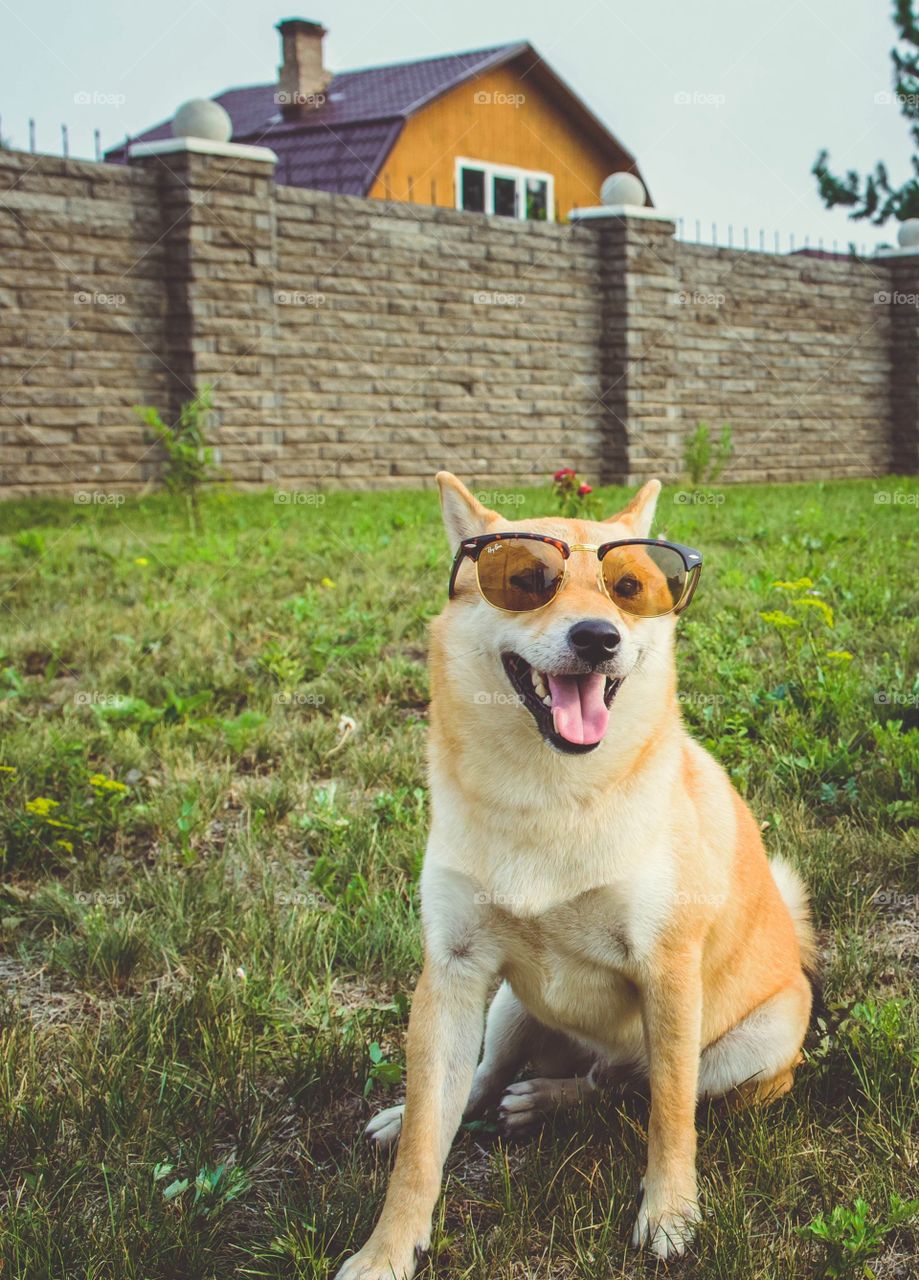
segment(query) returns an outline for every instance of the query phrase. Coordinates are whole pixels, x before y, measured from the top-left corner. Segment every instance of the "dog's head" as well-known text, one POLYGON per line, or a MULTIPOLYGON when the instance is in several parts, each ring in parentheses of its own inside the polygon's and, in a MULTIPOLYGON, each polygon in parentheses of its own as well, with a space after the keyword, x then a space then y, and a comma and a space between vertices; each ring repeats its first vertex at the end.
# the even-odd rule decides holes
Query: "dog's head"
MULTIPOLYGON (((478 590, 475 565, 470 557, 460 561, 453 595, 435 631, 438 660, 455 697, 485 703, 504 727, 533 734, 533 726, 551 747, 571 755, 595 750, 607 737, 614 701, 625 684, 640 673, 671 685, 673 616, 670 584, 643 547, 624 547, 617 561, 616 584, 623 594, 640 589, 651 602, 645 612, 661 616, 640 616, 617 605, 599 582, 599 561, 594 551, 573 551, 566 562, 563 587, 544 608, 513 613, 492 607, 478 590)), ((648 538, 661 482, 648 481, 623 510, 603 521, 551 517, 513 522, 482 505, 453 474, 442 472, 437 475, 444 521, 453 553, 471 538, 493 533, 528 532, 559 539, 573 547, 594 547, 621 539, 648 538)), ((501 556, 508 544, 501 541, 487 545, 481 553, 501 556)))

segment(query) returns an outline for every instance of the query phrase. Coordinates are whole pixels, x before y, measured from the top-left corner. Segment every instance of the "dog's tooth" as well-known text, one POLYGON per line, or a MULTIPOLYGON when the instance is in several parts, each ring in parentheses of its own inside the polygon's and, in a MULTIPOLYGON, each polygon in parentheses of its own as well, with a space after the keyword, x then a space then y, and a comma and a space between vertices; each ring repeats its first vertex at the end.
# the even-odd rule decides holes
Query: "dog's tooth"
POLYGON ((534 689, 538 697, 544 699, 548 691, 541 673, 534 668, 531 668, 531 677, 534 689))
POLYGON ((542 701, 546 707, 552 708, 552 701, 551 696, 547 694, 548 695, 542 696, 542 701))

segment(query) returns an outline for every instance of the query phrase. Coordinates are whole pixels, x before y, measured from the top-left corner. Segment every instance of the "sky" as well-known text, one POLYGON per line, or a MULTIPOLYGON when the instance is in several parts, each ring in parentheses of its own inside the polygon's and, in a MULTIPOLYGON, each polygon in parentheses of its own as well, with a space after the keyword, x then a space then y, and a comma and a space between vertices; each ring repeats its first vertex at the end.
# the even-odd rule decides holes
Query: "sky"
POLYGON ((103 149, 173 114, 180 102, 234 86, 275 81, 279 56, 278 19, 295 16, 320 21, 327 27, 326 62, 332 70, 344 70, 527 39, 635 155, 659 209, 683 220, 683 235, 711 242, 714 223, 719 243, 726 243, 729 225, 739 246, 746 225, 754 245, 763 228, 770 248, 778 231, 783 250, 789 241, 870 247, 895 240, 895 228, 851 222, 844 210, 824 211, 809 169, 824 146, 836 171, 870 169, 883 158, 898 183, 909 174, 910 139, 891 92, 892 0, 774 0, 769 4, 738 4, 736 0, 565 0, 564 5, 542 0, 307 0, 312 7, 286 10, 266 0, 158 0, 154 5, 133 0, 0 0, 0 131, 15 147, 28 148, 28 117, 35 118, 38 151, 61 153, 61 122, 68 124, 71 155, 93 156, 93 130, 100 129, 103 149))

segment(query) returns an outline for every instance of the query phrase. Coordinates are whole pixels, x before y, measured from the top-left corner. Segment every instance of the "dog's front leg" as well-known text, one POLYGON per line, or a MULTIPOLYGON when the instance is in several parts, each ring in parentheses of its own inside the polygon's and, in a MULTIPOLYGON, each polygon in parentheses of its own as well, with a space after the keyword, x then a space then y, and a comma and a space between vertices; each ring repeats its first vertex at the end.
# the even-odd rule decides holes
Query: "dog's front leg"
POLYGON ((413 1275, 420 1253, 428 1247, 432 1213, 439 1193, 442 1169, 468 1097, 482 1039, 485 1003, 491 971, 472 956, 451 956, 426 963, 414 995, 407 1037, 407 1082, 406 1101, 397 1159, 380 1219, 367 1244, 341 1267, 335 1280, 402 1280, 413 1275))
POLYGON ((643 1022, 649 1062, 651 1097, 647 1166, 642 1199, 632 1238, 633 1245, 649 1244, 660 1258, 683 1253, 699 1217, 695 1173, 696 1141, 695 1114, 700 1053, 702 1007, 701 953, 695 949, 655 958, 654 971, 643 991, 643 1022))

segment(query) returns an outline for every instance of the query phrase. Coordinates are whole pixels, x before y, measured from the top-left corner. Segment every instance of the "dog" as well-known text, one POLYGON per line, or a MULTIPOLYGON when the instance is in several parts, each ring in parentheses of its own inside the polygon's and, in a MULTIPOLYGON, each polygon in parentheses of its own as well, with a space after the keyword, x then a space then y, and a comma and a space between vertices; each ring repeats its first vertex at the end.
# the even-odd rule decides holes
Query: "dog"
POLYGON ((766 857, 758 824, 721 767, 687 732, 680 717, 675 668, 675 623, 700 578, 701 554, 649 537, 660 482, 649 480, 621 512, 606 520, 548 518, 513 522, 487 509, 450 472, 437 474, 445 528, 456 556, 448 603, 432 626, 429 768, 432 820, 420 885, 425 958, 407 1029, 407 1101, 374 1117, 366 1132, 380 1146, 399 1144, 383 1210, 369 1241, 339 1269, 337 1280, 410 1278, 428 1242, 445 1159, 460 1122, 499 1103, 505 1133, 526 1132, 551 1108, 575 1103, 621 1074, 642 1077, 650 1089, 647 1162, 631 1241, 664 1259, 685 1252, 698 1220, 695 1113, 698 1099, 718 1097, 745 1103, 769 1101, 790 1089, 811 1014, 815 943, 806 888, 788 863, 766 857), (527 1063, 537 1075, 513 1083, 527 1063))

